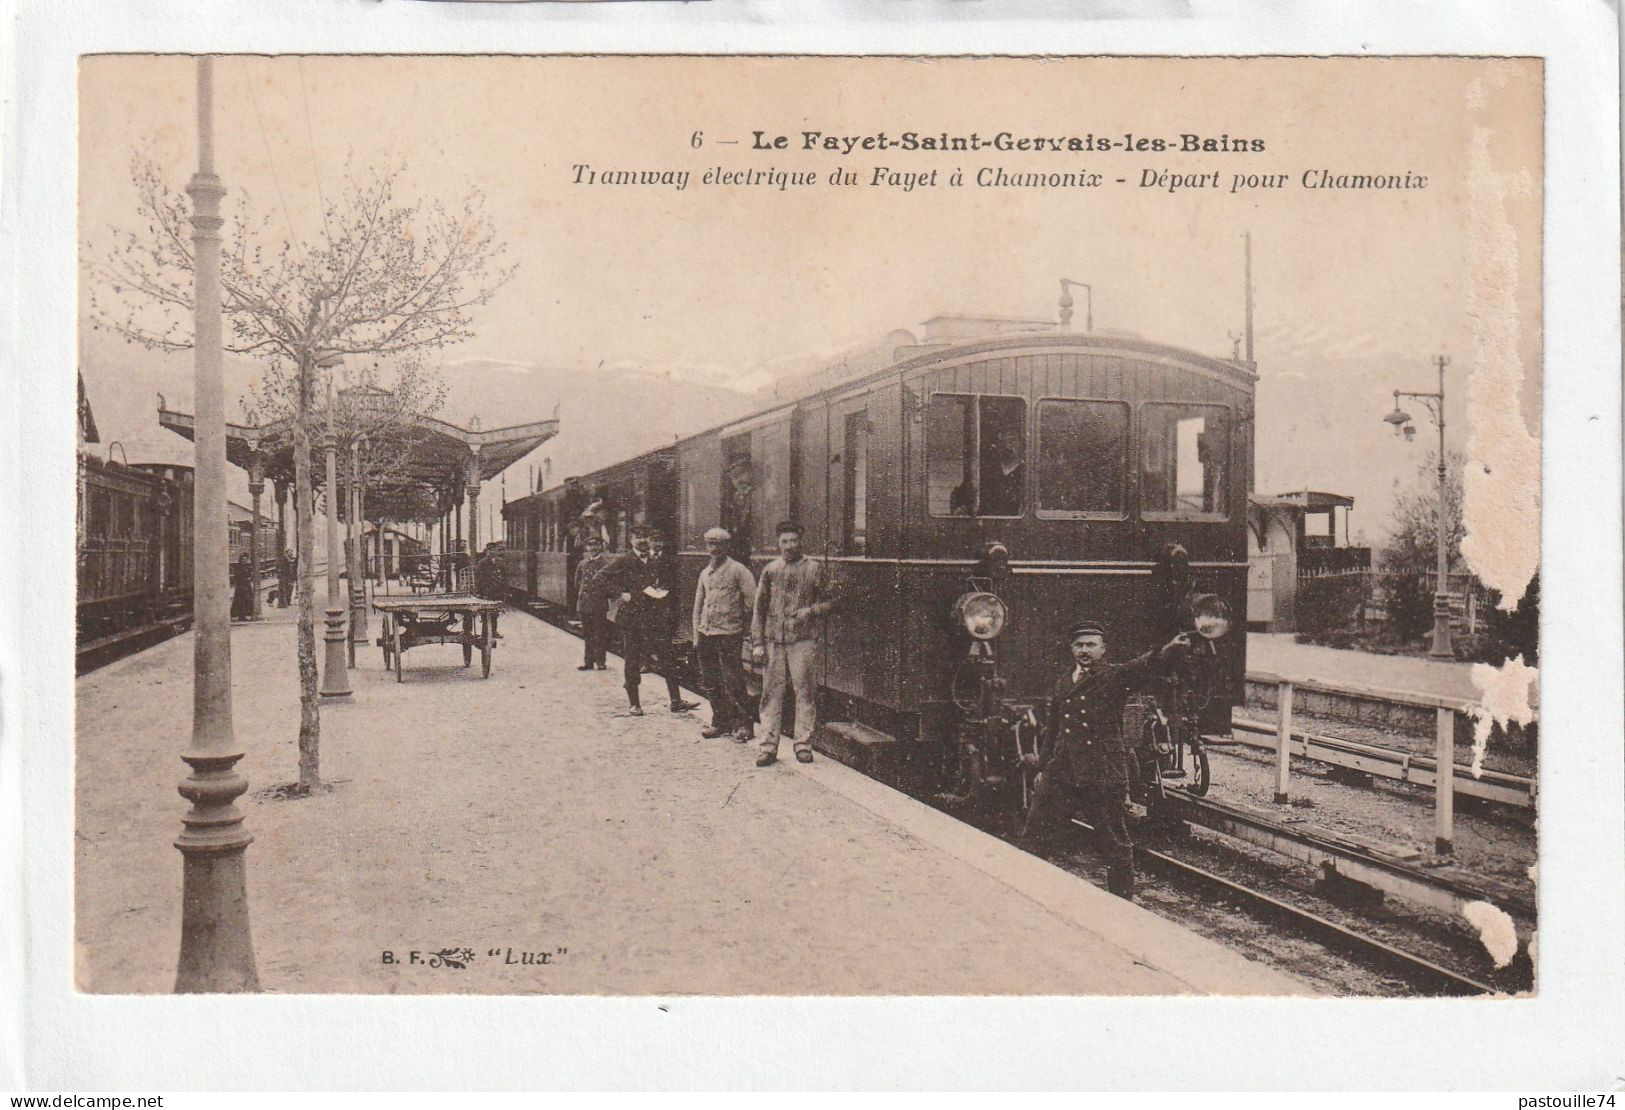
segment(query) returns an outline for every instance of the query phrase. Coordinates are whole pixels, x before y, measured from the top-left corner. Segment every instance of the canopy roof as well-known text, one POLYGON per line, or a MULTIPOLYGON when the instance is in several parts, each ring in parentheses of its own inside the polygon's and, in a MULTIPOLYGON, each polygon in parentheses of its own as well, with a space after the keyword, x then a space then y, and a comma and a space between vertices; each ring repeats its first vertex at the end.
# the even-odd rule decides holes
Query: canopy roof
MULTIPOLYGON (((412 414, 402 418, 387 430, 393 455, 384 477, 367 479, 365 490, 369 517, 401 520, 425 518, 424 507, 433 504, 433 517, 457 503, 468 484, 491 479, 557 434, 560 425, 556 418, 486 430, 479 427, 477 418, 467 428, 433 417, 412 414), (396 516, 386 511, 392 503, 400 511, 396 516)), ((295 474, 290 417, 262 425, 227 423, 226 455, 229 462, 274 483, 291 483, 295 474)), ((168 409, 160 394, 158 416, 160 426, 187 439, 194 440, 195 416, 168 409)), ((349 390, 339 393, 344 401, 364 407, 373 397, 389 397, 383 390, 349 390)), ((313 481, 318 488, 325 479, 325 467, 319 464, 324 444, 319 434, 312 441, 313 481)), ((317 412, 314 424, 318 432, 326 427, 326 408, 317 412)), ((340 442, 341 451, 347 456, 350 443, 340 442)))
POLYGON ((1255 504, 1262 506, 1289 506, 1309 512, 1326 512, 1338 507, 1352 508, 1354 504, 1354 497, 1327 492, 1304 490, 1273 495, 1250 495, 1249 500, 1255 504))

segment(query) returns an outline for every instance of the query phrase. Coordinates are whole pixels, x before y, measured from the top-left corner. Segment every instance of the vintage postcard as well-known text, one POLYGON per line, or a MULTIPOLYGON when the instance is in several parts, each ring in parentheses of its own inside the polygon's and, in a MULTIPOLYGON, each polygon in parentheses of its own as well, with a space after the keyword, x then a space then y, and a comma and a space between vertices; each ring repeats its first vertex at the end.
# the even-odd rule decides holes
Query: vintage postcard
POLYGON ((80 59, 77 615, 73 913, 76 989, 92 994, 245 991, 297 994, 1526 996, 1538 991, 1540 465, 1544 69, 1540 57, 92 56, 80 59))

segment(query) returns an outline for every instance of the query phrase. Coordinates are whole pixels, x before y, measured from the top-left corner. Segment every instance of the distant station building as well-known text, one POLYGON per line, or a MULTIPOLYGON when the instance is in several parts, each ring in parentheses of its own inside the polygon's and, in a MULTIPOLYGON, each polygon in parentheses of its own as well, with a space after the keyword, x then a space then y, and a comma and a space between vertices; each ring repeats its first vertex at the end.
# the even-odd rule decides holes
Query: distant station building
POLYGON ((1349 520, 1355 500, 1351 497, 1330 492, 1306 490, 1272 495, 1250 494, 1248 504, 1248 627, 1254 631, 1297 632, 1296 605, 1300 584, 1311 579, 1347 575, 1368 575, 1371 569, 1371 549, 1349 543, 1349 520))

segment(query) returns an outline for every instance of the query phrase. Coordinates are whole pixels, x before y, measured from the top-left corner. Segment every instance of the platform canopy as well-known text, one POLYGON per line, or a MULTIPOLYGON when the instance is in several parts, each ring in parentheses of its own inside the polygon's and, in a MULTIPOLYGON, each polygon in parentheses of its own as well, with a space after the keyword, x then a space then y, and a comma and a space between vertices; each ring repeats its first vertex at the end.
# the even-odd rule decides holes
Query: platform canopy
MULTIPOLYGON (((481 428, 476 417, 467 428, 430 416, 404 414, 385 420, 391 395, 387 391, 362 387, 339 391, 335 414, 339 440, 341 485, 349 470, 352 442, 362 439, 371 459, 363 486, 367 518, 374 520, 432 521, 462 502, 466 493, 478 498, 477 484, 496 476, 558 433, 558 418, 490 429, 481 428)), ((249 473, 250 481, 267 481, 291 489, 295 474, 291 417, 261 425, 227 423, 227 460, 249 473)), ((325 480, 324 442, 326 407, 316 411, 311 445, 313 486, 319 490, 325 480)), ((159 425, 187 439, 194 439, 194 415, 169 409, 159 395, 159 425)))

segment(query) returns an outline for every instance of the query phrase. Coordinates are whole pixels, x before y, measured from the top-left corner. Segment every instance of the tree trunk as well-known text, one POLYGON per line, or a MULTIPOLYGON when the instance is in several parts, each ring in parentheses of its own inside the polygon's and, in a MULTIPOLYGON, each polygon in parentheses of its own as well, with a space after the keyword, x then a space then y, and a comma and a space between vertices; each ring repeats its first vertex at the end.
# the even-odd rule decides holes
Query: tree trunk
POLYGON ((300 724, 298 741, 300 786, 311 788, 321 785, 319 763, 320 711, 316 639, 314 552, 314 496, 310 458, 310 415, 311 375, 309 366, 302 359, 299 371, 298 403, 293 424, 293 445, 297 506, 298 562, 297 619, 297 660, 300 690, 300 724))

